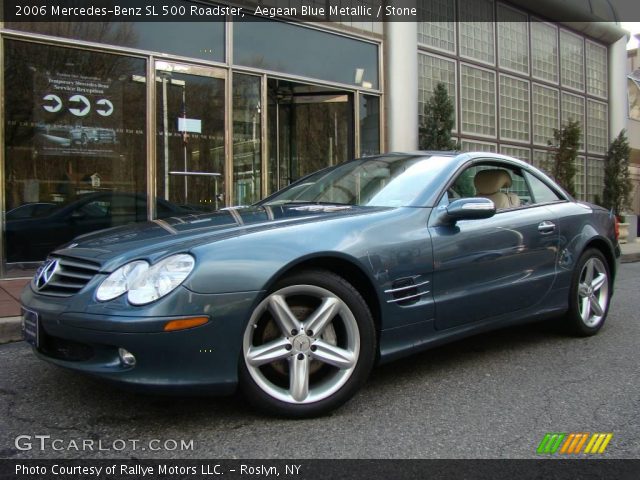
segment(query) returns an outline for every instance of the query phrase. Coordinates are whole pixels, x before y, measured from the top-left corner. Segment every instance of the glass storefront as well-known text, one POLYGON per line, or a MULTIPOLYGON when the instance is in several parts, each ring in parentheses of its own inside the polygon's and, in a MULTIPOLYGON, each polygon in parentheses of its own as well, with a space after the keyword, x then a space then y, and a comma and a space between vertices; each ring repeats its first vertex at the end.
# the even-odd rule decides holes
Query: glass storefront
POLYGON ((378 58, 378 49, 376 45, 346 37, 287 23, 275 21, 254 21, 234 23, 233 51, 235 64, 245 66, 287 73, 308 78, 319 79, 350 85, 377 89, 379 85, 378 58))
POLYGON ((233 79, 233 173, 234 195, 233 201, 235 205, 248 205, 258 201, 261 197, 262 132, 261 77, 253 75, 239 74, 234 74, 233 79))
POLYGON ((360 94, 359 115, 360 137, 360 156, 366 156, 375 155, 380 153, 380 96, 360 94))
POLYGON ((189 211, 203 211, 214 210, 224 205, 225 125, 225 72, 218 69, 160 61, 156 61, 156 167, 157 216, 162 216, 168 202, 189 211))
POLYGON ((269 79, 268 84, 269 111, 268 134, 270 148, 269 163, 270 191, 275 191, 304 176, 317 170, 343 162, 353 157, 352 117, 353 113, 353 96, 349 93, 282 80, 269 79))
POLYGON ((5 24, 2 31, 4 111, 3 167, 0 171, 3 218, 0 255, 0 277, 30 275, 50 251, 83 233, 125 224, 252 203, 317 169, 343 162, 355 156, 379 153, 381 139, 378 44, 284 22, 218 23, 119 23, 61 24, 5 24), (269 35, 269 42, 286 39, 291 45, 280 44, 280 52, 269 50, 264 63, 255 61, 256 35, 269 35), (319 60, 318 46, 341 57, 339 62, 319 60), (257 25, 270 31, 250 30, 257 25))
POLYGON ((146 219, 146 162, 139 160, 146 158, 145 139, 145 86, 136 82, 135 77, 144 75, 146 66, 145 59, 6 40, 4 46, 5 72, 4 151, 5 253, 7 262, 18 263, 42 260, 50 250, 82 233, 146 219))
MULTIPOLYGON (((210 61, 225 62, 225 22, 61 22, 6 22, 4 27, 17 30, 102 44, 112 45, 210 61)), ((166 5, 187 6, 189 2, 178 0, 164 0, 166 5)))

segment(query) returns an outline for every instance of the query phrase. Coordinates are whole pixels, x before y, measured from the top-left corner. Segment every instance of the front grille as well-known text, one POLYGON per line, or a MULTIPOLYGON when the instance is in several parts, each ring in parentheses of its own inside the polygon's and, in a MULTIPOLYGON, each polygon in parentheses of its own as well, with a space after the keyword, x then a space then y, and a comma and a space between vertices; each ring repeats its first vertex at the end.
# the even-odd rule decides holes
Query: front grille
POLYGON ((49 257, 45 263, 39 268, 33 280, 33 287, 41 294, 60 297, 66 297, 71 296, 79 292, 91 279, 100 269, 100 264, 82 259, 56 255, 49 257))

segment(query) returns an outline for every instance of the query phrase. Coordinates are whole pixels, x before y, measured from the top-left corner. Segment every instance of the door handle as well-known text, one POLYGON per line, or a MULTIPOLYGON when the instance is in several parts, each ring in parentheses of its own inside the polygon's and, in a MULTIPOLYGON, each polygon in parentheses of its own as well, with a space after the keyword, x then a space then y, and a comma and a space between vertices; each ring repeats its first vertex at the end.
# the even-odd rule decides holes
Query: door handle
POLYGON ((543 221, 538 225, 538 229, 539 233, 544 234, 549 234, 555 231, 556 226, 553 222, 549 221, 543 221))

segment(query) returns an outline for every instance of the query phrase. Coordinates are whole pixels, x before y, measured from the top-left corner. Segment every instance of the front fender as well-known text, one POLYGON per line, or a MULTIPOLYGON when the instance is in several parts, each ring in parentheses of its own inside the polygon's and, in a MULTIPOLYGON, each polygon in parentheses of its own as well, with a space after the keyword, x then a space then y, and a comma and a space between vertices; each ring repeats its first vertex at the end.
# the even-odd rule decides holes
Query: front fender
POLYGON ((360 217, 340 218, 321 222, 278 227, 259 231, 209 244, 196 246, 191 250, 197 259, 197 267, 184 285, 196 293, 218 293, 265 290, 278 275, 298 263, 316 257, 331 256, 347 260, 361 268, 369 277, 373 279, 368 260, 370 251, 376 251, 387 241, 384 232, 397 232, 405 222, 404 217, 394 210, 360 217))

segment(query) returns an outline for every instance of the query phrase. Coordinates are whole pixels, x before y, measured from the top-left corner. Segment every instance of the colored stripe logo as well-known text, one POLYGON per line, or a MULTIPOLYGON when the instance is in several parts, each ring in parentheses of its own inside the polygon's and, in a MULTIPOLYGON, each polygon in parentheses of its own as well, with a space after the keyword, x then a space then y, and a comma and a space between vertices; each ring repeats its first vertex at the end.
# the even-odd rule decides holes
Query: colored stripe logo
POLYGON ((614 435, 611 433, 603 433, 575 432, 573 433, 547 433, 540 443, 537 449, 537 454, 581 454, 603 454, 614 435))

